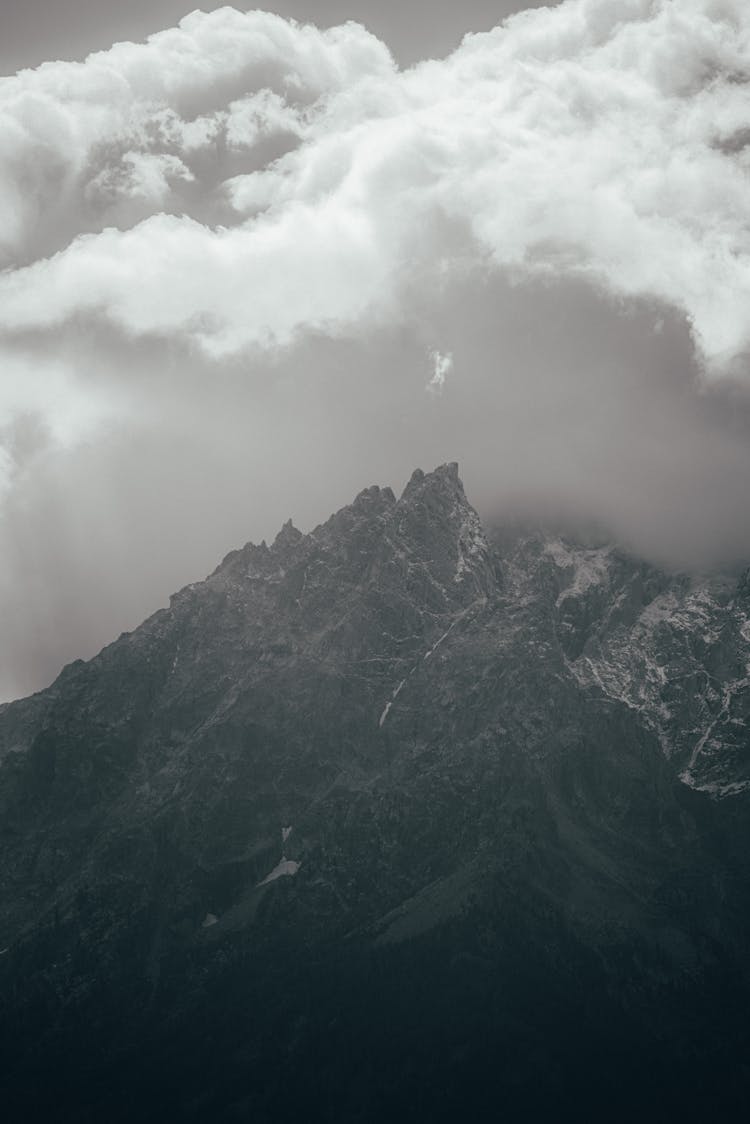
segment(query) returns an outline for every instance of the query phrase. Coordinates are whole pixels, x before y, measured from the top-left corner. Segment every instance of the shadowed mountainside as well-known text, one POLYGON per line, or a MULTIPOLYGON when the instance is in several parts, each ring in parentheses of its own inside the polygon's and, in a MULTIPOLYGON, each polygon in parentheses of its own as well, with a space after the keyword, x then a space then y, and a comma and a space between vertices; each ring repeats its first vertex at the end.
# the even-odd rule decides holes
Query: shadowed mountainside
POLYGON ((307 536, 287 523, 271 546, 248 544, 90 662, 71 664, 47 691, 0 708, 0 983, 2 990, 0 1092, 18 1119, 94 1120, 361 1121, 487 1117, 644 1119, 734 1117, 749 1088, 742 1026, 749 992, 750 589, 747 577, 698 579, 663 573, 611 546, 592 547, 537 531, 487 537, 453 464, 426 475, 417 470, 400 498, 374 486, 307 536))

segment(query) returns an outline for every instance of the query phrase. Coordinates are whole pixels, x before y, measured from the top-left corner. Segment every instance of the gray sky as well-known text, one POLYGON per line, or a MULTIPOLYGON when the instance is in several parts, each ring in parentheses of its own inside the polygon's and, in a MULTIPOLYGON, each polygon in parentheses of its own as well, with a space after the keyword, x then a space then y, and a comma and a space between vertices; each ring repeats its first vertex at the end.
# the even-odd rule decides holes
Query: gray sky
MULTIPOLYGON (((105 49, 118 40, 138 40, 178 22, 192 8, 182 0, 128 0, 127 4, 110 0, 2 0, 0 51, 0 73, 11 74, 22 67, 35 66, 50 59, 80 59, 92 51, 105 49)), ((326 27, 356 19, 386 42, 403 66, 425 58, 439 57, 456 47, 467 31, 487 31, 512 12, 542 6, 541 0, 524 3, 513 0, 463 0, 459 5, 451 0, 284 0, 259 6, 289 18, 326 27)), ((211 2, 198 5, 206 13, 225 5, 211 2)), ((251 9, 254 5, 240 5, 236 7, 251 9)))
POLYGON ((294 27, 278 16, 227 9, 187 17, 172 0, 133 4, 5 2, 0 57, 4 70, 106 50, 81 66, 52 61, 0 85, 0 699, 40 688, 70 659, 91 654, 248 539, 270 538, 289 515, 306 530, 374 481, 400 489, 413 468, 458 459, 470 497, 486 517, 596 522, 638 553, 669 565, 701 568, 750 559, 750 370, 750 256, 745 74, 750 81, 750 13, 740 1, 683 0, 678 13, 660 0, 580 0, 524 14, 458 48, 463 32, 489 30, 511 5, 287 5, 276 10, 334 30, 294 27), (159 30, 149 41, 107 49, 110 42, 159 30), (336 26, 356 16, 371 32, 336 26))

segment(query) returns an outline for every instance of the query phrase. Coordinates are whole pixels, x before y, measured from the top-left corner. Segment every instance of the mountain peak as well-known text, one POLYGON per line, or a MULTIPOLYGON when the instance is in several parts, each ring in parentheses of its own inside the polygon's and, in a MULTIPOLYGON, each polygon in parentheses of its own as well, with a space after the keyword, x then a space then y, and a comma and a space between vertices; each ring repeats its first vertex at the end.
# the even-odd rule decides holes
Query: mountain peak
POLYGON ((431 473, 426 473, 420 468, 415 469, 401 496, 401 501, 406 500, 416 494, 427 491, 438 492, 447 492, 461 497, 466 500, 463 485, 459 475, 457 462, 448 462, 437 467, 431 473))
POLYGON ((386 487, 382 488, 377 485, 373 485, 360 491, 353 502, 352 507, 357 509, 368 510, 382 510, 392 505, 396 502, 395 497, 390 487, 386 487))
POLYGON ((405 534, 444 592, 450 589, 461 599, 468 595, 489 596, 496 587, 497 577, 490 556, 490 551, 479 516, 467 499, 456 462, 448 462, 427 473, 418 468, 414 471, 397 505, 398 523, 401 533, 405 534))
POLYGON ((301 532, 295 527, 290 517, 283 525, 274 540, 272 549, 277 550, 296 545, 303 536, 301 532))

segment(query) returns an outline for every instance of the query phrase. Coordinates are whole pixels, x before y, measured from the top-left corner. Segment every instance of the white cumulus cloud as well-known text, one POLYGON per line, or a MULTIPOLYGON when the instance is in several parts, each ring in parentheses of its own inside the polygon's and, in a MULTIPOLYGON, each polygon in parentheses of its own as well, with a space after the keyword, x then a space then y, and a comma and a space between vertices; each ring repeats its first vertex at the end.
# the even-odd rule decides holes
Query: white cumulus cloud
POLYGON ((79 64, 51 63, 0 84, 0 243, 8 267, 0 279, 0 332, 50 329, 82 314, 104 318, 129 335, 179 333, 215 356, 288 341, 301 330, 346 331, 368 319, 397 316, 412 285, 436 284, 457 268, 497 269, 519 276, 581 277, 619 297, 648 297, 671 305, 686 317, 708 373, 737 370, 750 344, 750 201, 746 128, 750 106, 750 8, 738 0, 569 0, 556 8, 523 12, 488 34, 470 35, 453 55, 399 73, 384 45, 355 23, 325 33, 260 12, 196 12, 142 45, 120 44, 79 64), (281 149, 252 155, 268 139, 285 138, 281 149))

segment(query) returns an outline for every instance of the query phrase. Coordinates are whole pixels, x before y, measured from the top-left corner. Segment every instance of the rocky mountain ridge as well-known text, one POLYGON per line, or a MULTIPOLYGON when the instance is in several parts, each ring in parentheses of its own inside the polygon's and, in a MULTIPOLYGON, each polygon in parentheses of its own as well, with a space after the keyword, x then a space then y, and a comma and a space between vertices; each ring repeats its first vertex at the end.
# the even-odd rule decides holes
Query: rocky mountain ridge
POLYGON ((425 1113, 451 1120, 470 1103, 481 1112, 496 1102, 600 1108, 598 1081, 578 1055, 595 1051, 604 1083, 615 1079, 610 1051, 625 1046, 634 1059, 621 1074, 624 1114, 632 1111, 650 1077, 659 1110, 742 1097, 748 1078, 732 1020, 747 996, 750 602, 747 577, 699 580, 666 574, 612 547, 593 547, 538 532, 488 536, 450 463, 431 473, 415 472, 399 500, 389 489, 371 488, 306 536, 287 523, 271 546, 247 544, 92 661, 70 665, 47 691, 0 708, 0 981, 7 1001, 0 1086, 8 1104, 24 1101, 41 1056, 52 1075, 57 1119, 128 1119, 154 1103, 154 1119, 376 1120, 425 1113), (507 1062, 487 1064, 490 1044, 507 1062), (700 1021, 721 1002, 721 1019, 700 1021), (84 1068, 87 1089, 70 1083, 84 1068))

